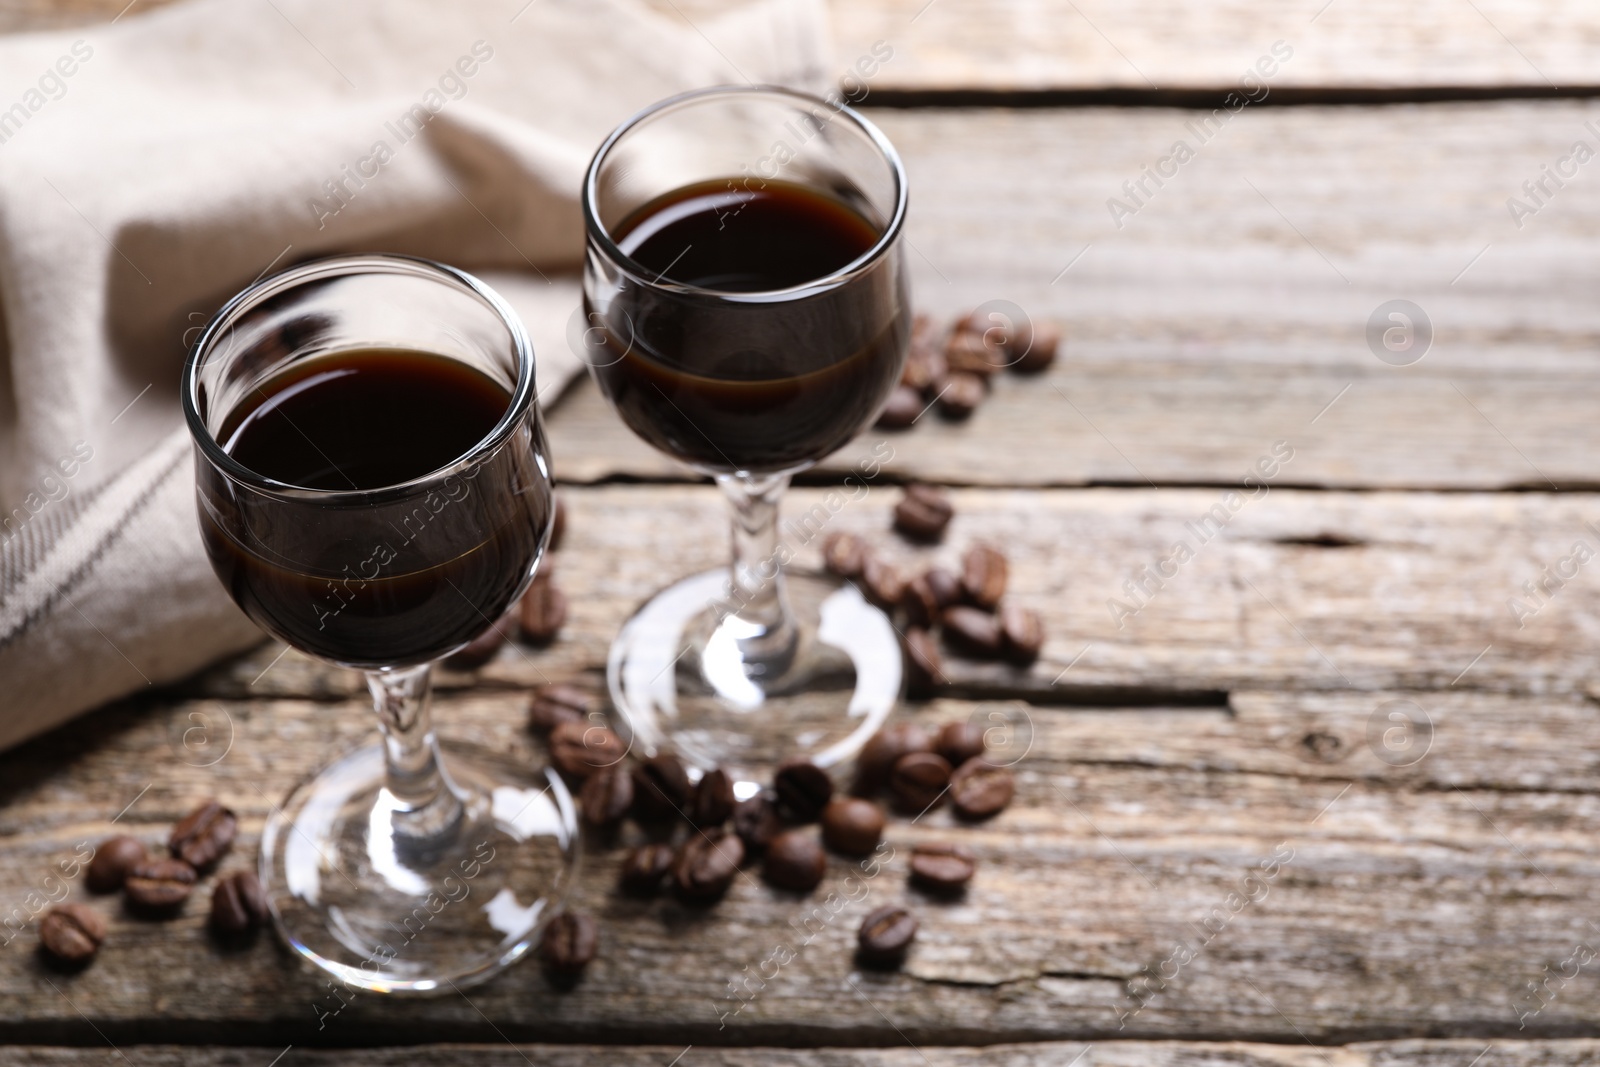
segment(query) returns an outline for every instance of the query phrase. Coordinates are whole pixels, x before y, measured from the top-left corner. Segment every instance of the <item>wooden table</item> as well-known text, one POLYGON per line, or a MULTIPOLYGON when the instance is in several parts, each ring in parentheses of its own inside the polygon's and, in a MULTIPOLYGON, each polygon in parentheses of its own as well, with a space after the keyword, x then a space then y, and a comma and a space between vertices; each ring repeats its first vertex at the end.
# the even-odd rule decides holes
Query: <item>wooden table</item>
MULTIPOLYGON (((808 926, 847 866, 807 900, 742 882, 711 912, 616 898, 617 854, 591 854, 577 892, 604 923, 602 955, 569 993, 524 965, 461 997, 399 1002, 361 995, 318 1030, 329 991, 269 939, 232 953, 211 944, 199 905, 167 926, 117 918, 100 960, 73 978, 43 971, 27 933, 0 953, 0 1063, 544 1063, 1121 1064, 1576 1064, 1600 1057, 1594 841, 1600 833, 1600 726, 1591 650, 1600 634, 1596 411, 1600 409, 1600 163, 1588 164, 1518 221, 1506 203, 1581 140, 1600 148, 1600 10, 1580 0, 1305 1, 837 0, 840 69, 881 38, 896 50, 871 87, 871 113, 903 152, 915 184, 909 253, 919 307, 948 316, 995 297, 1068 324, 1067 353, 1043 379, 1006 378, 972 421, 862 437, 808 478, 789 505, 798 514, 881 439, 895 454, 873 491, 833 521, 882 539, 902 561, 947 558, 979 536, 1010 546, 1018 598, 1046 615, 1050 641, 1033 671, 964 669, 957 686, 902 713, 930 724, 973 717, 1013 727, 1020 796, 1002 818, 960 834, 981 857, 982 873, 964 902, 935 906, 904 888, 903 846, 954 832, 945 813, 890 829, 901 856, 860 901, 808 926), (1136 205, 1122 187, 1170 152, 1278 40, 1290 46, 1265 101, 1244 108, 1136 205), (895 482, 915 478, 953 484, 959 513, 944 549, 915 551, 885 535, 895 482), (856 922, 868 906, 905 897, 925 916, 920 942, 900 973, 862 972, 850 960, 856 922), (1368 348, 1368 317, 1397 297, 1422 306, 1436 336, 1421 362, 1394 367, 1368 348), (1219 503, 1230 521, 1157 584, 1144 576, 1219 503), (1229 494, 1273 448, 1292 451, 1263 492, 1234 506, 1229 494), (765 983, 748 978, 783 944, 796 956, 765 983)), ((370 722, 356 678, 265 647, 165 692, 115 705, 0 758, 0 903, 17 907, 77 845, 123 829, 155 838, 199 796, 222 795, 244 821, 233 865, 249 861, 270 803, 328 753, 365 736, 370 722)), ((476 677, 442 677, 437 714, 446 732, 535 753, 521 722, 530 684, 601 677, 607 642, 629 610, 666 576, 717 563, 723 549, 716 495, 631 438, 584 381, 549 419, 571 523, 556 571, 575 602, 565 638, 550 650, 510 649, 476 677)), ((108 18, 122 3, 81 0, 53 9, 7 0, 0 26, 108 18)))

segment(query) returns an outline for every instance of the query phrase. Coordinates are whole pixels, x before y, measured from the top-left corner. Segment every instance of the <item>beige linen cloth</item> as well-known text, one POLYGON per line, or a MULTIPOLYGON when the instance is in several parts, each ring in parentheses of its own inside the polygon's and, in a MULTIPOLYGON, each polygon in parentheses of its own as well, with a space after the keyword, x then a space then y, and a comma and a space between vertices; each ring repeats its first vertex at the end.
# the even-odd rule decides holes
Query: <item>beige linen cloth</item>
POLYGON ((345 251, 398 251, 434 258, 478 272, 520 311, 534 340, 541 396, 548 400, 579 367, 565 340, 584 240, 577 195, 585 162, 610 128, 653 100, 704 84, 755 81, 818 89, 826 79, 823 20, 816 0, 762 0, 711 19, 619 0, 198 0, 76 31, 0 38, 0 685, 0 749, 108 700, 167 681, 260 640, 260 632, 229 602, 209 568, 196 531, 191 447, 179 412, 178 383, 186 343, 220 303, 259 276, 305 258, 345 251))

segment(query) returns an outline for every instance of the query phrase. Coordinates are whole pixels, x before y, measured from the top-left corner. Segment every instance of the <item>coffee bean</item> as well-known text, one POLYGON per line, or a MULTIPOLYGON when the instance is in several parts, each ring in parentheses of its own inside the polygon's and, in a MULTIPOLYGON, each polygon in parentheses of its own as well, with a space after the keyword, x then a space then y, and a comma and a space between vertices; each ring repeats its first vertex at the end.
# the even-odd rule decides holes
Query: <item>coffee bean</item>
POLYGON ((920 575, 905 584, 900 600, 900 605, 910 626, 929 627, 937 624, 941 608, 936 596, 927 583, 925 575, 920 575))
POLYGON ((826 859, 822 847, 810 833, 802 830, 790 830, 775 836, 767 849, 763 873, 768 882, 780 888, 804 892, 808 892, 817 886, 825 875, 826 859))
POLYGON ((937 403, 940 414, 948 420, 959 421, 966 419, 981 405, 987 394, 987 386, 981 376, 966 372, 952 372, 941 382, 937 403))
POLYGON ((197 873, 192 866, 180 859, 164 858, 150 858, 136 865, 128 872, 124 884, 125 899, 136 910, 159 913, 177 910, 187 900, 197 879, 197 873))
POLYGON ((851 797, 833 799, 823 811, 821 819, 823 839, 830 849, 848 855, 859 856, 871 853, 881 840, 886 818, 882 809, 868 800, 851 797))
POLYGON ((899 809, 907 814, 919 814, 941 801, 951 774, 951 766, 943 757, 931 752, 918 752, 905 755, 896 761, 890 775, 890 787, 899 809))
POLYGON ((258 928, 267 922, 270 917, 268 901, 256 875, 249 870, 239 870, 221 878, 213 890, 211 901, 210 924, 213 930, 224 936, 242 935, 258 928))
POLYGON ((934 749, 954 767, 959 767, 968 760, 983 754, 986 747, 985 729, 972 721, 953 721, 944 725, 939 732, 935 741, 934 749))
POLYGON ((581 720, 561 723, 552 730, 548 739, 551 763, 565 776, 584 779, 596 771, 619 763, 626 754, 626 748, 620 738, 609 729, 581 720))
POLYGON ((624 891, 637 896, 650 896, 658 892, 673 863, 674 851, 670 845, 658 842, 641 845, 630 851, 624 862, 621 874, 621 886, 624 891))
POLYGON ((932 594, 939 609, 958 603, 963 595, 959 578, 947 569, 940 567, 932 567, 921 576, 927 587, 932 594))
POLYGON ((584 820, 592 826, 603 828, 614 828, 631 809, 635 800, 634 779, 621 765, 604 768, 591 774, 581 787, 579 798, 584 820))
POLYGON ((718 899, 726 893, 744 859, 744 849, 740 838, 721 828, 692 834, 679 849, 674 859, 672 870, 673 883, 679 895, 687 901, 704 903, 718 899))
POLYGON ((998 605, 1006 590, 1008 577, 1008 564, 1005 556, 994 547, 978 542, 967 549, 963 559, 962 586, 968 599, 977 606, 992 610, 998 605))
POLYGON ((913 627, 905 631, 907 690, 909 696, 921 698, 931 695, 937 685, 946 681, 936 641, 927 630, 913 627))
POLYGON ((783 830, 783 824, 773 799, 769 794, 763 793, 738 802, 733 811, 733 828, 745 847, 752 852, 761 852, 768 846, 773 838, 783 830))
POLYGON ((962 891, 975 873, 976 863, 970 851, 963 846, 950 844, 932 843, 914 848, 910 862, 911 880, 924 889, 939 893, 954 893, 962 891))
POLYGON ((965 606, 955 606, 946 609, 943 615, 943 635, 946 643, 956 650, 973 656, 991 658, 999 654, 1002 642, 1001 632, 998 620, 992 615, 976 608, 965 606))
POLYGON ((986 377, 998 372, 1009 362, 1009 358, 998 342, 997 335, 986 330, 961 328, 953 332, 945 347, 944 356, 951 373, 963 372, 986 377))
POLYGON ((884 610, 892 610, 899 600, 903 590, 903 581, 896 567, 869 552, 863 561, 859 580, 864 594, 868 600, 884 610))
POLYGON ((684 816, 692 787, 685 768, 680 759, 671 753, 662 753, 650 758, 635 766, 633 770, 634 790, 634 817, 644 822, 672 821, 684 816))
POLYGON ((866 545, 862 538, 853 533, 839 531, 831 534, 825 539, 822 550, 824 568, 831 573, 852 580, 860 575, 867 552, 866 545))
POLYGON ((1027 374, 1037 373, 1049 367, 1056 358, 1062 337, 1062 331, 1058 324, 1046 321, 1032 323, 1031 330, 1023 330, 1007 345, 1011 371, 1027 374))
POLYGON ((903 497, 894 507, 893 528, 911 540, 931 543, 941 539, 954 513, 953 507, 945 493, 931 486, 915 484, 907 487, 903 497))
POLYGON ((888 724, 867 740, 856 759, 856 774, 852 792, 859 796, 868 796, 887 786, 892 768, 901 757, 909 753, 932 751, 932 741, 924 729, 916 723, 903 721, 888 724))
POLYGON ((148 856, 146 845, 129 835, 118 835, 101 842, 97 847, 87 869, 85 881, 90 891, 96 893, 110 893, 120 889, 129 870, 148 856))
POLYGON ((1038 658, 1044 642, 1044 632, 1042 619, 1037 612, 1012 604, 1003 604, 999 610, 998 617, 1002 635, 1002 652, 1006 659, 1023 666, 1031 664, 1038 658))
POLYGON ((941 330, 930 321, 920 330, 914 326, 906 363, 902 372, 901 383, 926 395, 933 389, 936 382, 943 378, 947 371, 940 335, 941 330))
POLYGON ((899 962, 905 955, 919 928, 918 920, 904 907, 892 904, 880 907, 866 916, 858 930, 858 943, 863 960, 876 965, 891 965, 899 962))
POLYGON ((514 612, 508 611, 484 632, 444 660, 444 667, 456 670, 476 670, 491 661, 510 637, 516 624, 514 612))
POLYGON ((211 798, 194 810, 174 827, 168 841, 171 854, 197 870, 204 870, 216 862, 231 846, 237 830, 236 814, 211 798))
POLYGON ((726 772, 718 768, 705 773, 694 788, 687 811, 691 824, 700 829, 705 829, 724 824, 733 813, 735 802, 732 779, 726 772))
POLYGON ((949 793, 954 807, 958 814, 969 819, 985 819, 993 816, 1007 807, 1015 795, 1015 780, 1009 769, 988 763, 980 756, 975 756, 962 763, 950 776, 949 793))
POLYGON ((541 958, 550 971, 563 976, 574 976, 582 972, 595 956, 598 944, 598 925, 588 914, 567 911, 553 917, 543 931, 540 947, 541 958))
POLYGON ((925 402, 920 391, 907 384, 901 384, 894 389, 874 424, 875 428, 890 430, 910 428, 925 408, 925 402))
POLYGON ((563 540, 566 527, 567 512, 563 496, 557 492, 554 497, 551 534, 547 546, 548 551, 555 551, 559 549, 563 540))
POLYGON ((806 760, 792 760, 780 765, 775 775, 774 787, 780 812, 795 822, 808 823, 816 820, 833 795, 833 783, 826 771, 806 760))
POLYGON ((556 585, 547 566, 535 578, 523 596, 519 608, 519 622, 523 638, 530 643, 541 646, 552 642, 567 619, 568 605, 566 596, 556 585))
POLYGON ((41 919, 39 930, 40 944, 44 951, 59 962, 69 964, 83 964, 92 958, 106 939, 107 927, 104 918, 87 904, 69 903, 51 908, 41 919))
POLYGON ((529 729, 538 735, 546 735, 562 723, 583 721, 598 708, 598 699, 589 692, 572 685, 558 683, 541 687, 535 690, 530 702, 528 719, 529 729))

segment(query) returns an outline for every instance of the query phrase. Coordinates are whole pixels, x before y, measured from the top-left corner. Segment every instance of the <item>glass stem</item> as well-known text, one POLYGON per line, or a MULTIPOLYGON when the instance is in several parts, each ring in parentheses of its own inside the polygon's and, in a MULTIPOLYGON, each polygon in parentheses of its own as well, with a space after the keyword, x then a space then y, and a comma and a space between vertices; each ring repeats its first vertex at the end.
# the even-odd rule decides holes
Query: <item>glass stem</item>
POLYGON ((729 617, 739 621, 739 643, 748 673, 772 675, 781 672, 793 658, 799 636, 787 600, 779 554, 778 516, 781 498, 791 479, 788 473, 759 476, 720 474, 716 481, 732 506, 732 561, 730 573, 729 617))
POLYGON ((392 796, 391 827, 395 837, 419 848, 443 842, 456 831, 462 821, 464 803, 441 769, 441 756, 431 720, 431 663, 415 667, 364 672, 382 730, 386 768, 386 789, 392 796))

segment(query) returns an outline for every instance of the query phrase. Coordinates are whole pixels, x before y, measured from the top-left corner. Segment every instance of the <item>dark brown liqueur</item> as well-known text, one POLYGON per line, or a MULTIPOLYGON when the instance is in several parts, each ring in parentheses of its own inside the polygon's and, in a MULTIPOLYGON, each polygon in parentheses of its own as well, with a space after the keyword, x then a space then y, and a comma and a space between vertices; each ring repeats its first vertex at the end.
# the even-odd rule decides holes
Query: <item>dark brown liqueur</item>
POLYGON ((767 296, 831 277, 870 252, 883 231, 842 197, 788 182, 736 179, 690 185, 646 204, 612 229, 618 245, 648 279, 696 287, 686 292, 625 283, 588 336, 598 381, 631 429, 657 448, 705 470, 766 472, 795 468, 833 452, 871 421, 898 381, 909 335, 909 310, 900 270, 881 263, 815 292, 767 296), (718 294, 755 294, 743 300, 718 294))
POLYGON ((231 485, 200 463, 201 529, 213 565, 242 608, 264 629, 306 652, 357 667, 414 664, 437 658, 465 644, 503 614, 534 564, 551 505, 547 482, 536 468, 524 425, 481 466, 406 488, 405 484, 445 469, 485 439, 509 407, 509 392, 486 375, 459 361, 421 351, 362 348, 307 359, 264 383, 226 417, 216 438, 233 458, 257 474, 294 487, 327 491, 388 490, 358 501, 267 497, 231 485))

